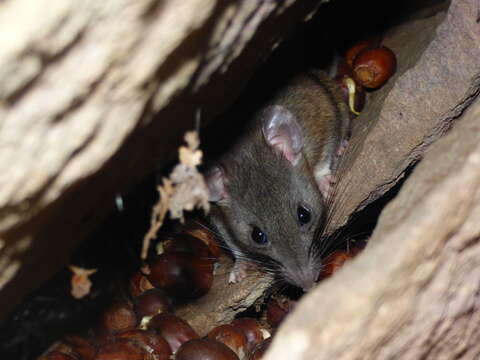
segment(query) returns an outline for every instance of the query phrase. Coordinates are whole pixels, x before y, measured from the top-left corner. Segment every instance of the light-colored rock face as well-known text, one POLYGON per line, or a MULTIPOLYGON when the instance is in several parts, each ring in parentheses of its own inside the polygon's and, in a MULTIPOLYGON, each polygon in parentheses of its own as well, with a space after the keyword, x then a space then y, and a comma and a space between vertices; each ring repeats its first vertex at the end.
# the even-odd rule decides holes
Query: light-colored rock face
POLYGON ((272 38, 277 41, 317 8, 318 2, 312 0, 299 5, 293 0, 283 2, 250 0, 238 2, 205 0, 179 1, 175 0, 41 1, 14 0, 0 5, 0 42, 0 149, 0 240, 0 285, 6 286, 1 307, 7 311, 14 303, 12 293, 18 299, 65 263, 70 250, 76 246, 113 205, 114 194, 122 191, 171 158, 186 129, 193 124, 195 110, 202 107, 205 121, 233 99, 272 47, 272 38), (230 76, 232 63, 242 58, 242 75, 230 76), (258 29, 262 29, 263 37, 253 37, 258 29), (201 97, 206 87, 209 95, 201 97), (221 81, 210 82, 213 76, 221 81), (225 105, 218 105, 219 97, 225 105))
MULTIPOLYGON (((0 305, 4 316, 22 296, 67 262, 67 255, 113 205, 114 194, 122 191, 163 162, 171 158, 186 129, 193 124, 195 111, 201 108, 206 120, 221 111, 236 95, 262 59, 291 28, 314 11, 318 1, 253 1, 230 2, 201 0, 182 1, 49 1, 45 16, 37 16, 48 3, 11 0, 0 6, 0 66, 0 214, 0 285, 3 289, 0 305)), ((443 141, 437 143, 398 196, 385 212, 366 252, 306 298, 278 334, 268 359, 322 359, 392 358, 402 352, 414 358, 424 346, 429 335, 438 340, 429 357, 437 359, 444 344, 457 335, 468 340, 451 351, 470 355, 479 341, 460 329, 474 329, 473 321, 478 321, 478 265, 475 245, 479 235, 478 202, 478 102, 443 141), (450 332, 428 321, 432 320, 462 324, 450 332), (415 326, 425 330, 425 336, 412 337, 415 326), (444 293, 461 294, 448 303, 444 293), (404 335, 394 341, 392 334, 404 335)), ((395 78, 372 96, 368 109, 357 119, 340 193, 341 211, 333 213, 332 228, 344 223, 351 213, 383 195, 465 109, 478 90, 479 40, 476 0, 453 0, 447 14, 411 22, 388 32, 384 42, 398 54, 399 69, 395 78)), ((210 298, 183 314, 202 325, 210 311, 212 323, 226 321, 261 295, 267 284, 252 279, 216 303, 210 298)), ((225 285, 226 273, 216 278, 220 293, 225 285)))

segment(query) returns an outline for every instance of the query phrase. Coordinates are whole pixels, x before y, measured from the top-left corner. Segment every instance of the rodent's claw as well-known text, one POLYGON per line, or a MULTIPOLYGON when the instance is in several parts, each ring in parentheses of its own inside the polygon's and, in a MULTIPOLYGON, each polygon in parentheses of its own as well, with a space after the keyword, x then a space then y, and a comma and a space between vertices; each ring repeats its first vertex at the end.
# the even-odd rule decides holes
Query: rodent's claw
POLYGON ((320 190, 320 191, 324 197, 326 199, 330 198, 333 194, 333 190, 335 186, 336 182, 336 179, 334 175, 330 173, 321 177, 318 181, 318 186, 320 190))
POLYGON ((343 155, 348 146, 349 142, 348 140, 343 139, 341 142, 339 147, 338 147, 336 155, 339 157, 343 155))

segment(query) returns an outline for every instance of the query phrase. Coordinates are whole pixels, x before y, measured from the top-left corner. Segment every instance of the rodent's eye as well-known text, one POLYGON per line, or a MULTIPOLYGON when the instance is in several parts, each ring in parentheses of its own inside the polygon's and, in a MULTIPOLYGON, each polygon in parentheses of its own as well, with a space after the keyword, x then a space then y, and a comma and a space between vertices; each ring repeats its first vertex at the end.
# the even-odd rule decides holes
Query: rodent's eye
POLYGON ((255 226, 253 229, 251 234, 252 240, 258 244, 263 245, 265 245, 268 241, 266 234, 257 227, 255 226))
POLYGON ((298 219, 301 225, 307 224, 311 219, 311 214, 309 210, 302 206, 299 206, 297 210, 297 213, 298 219))

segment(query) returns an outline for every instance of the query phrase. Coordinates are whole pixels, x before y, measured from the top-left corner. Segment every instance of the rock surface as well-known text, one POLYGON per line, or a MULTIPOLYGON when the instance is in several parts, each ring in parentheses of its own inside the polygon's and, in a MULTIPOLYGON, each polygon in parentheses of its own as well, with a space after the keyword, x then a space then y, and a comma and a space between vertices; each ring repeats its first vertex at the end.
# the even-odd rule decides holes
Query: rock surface
POLYGON ((475 98, 480 88, 479 72, 480 64, 480 36, 479 25, 475 16, 478 4, 475 0, 469 1, 453 1, 446 15, 441 13, 429 18, 416 20, 401 25, 389 31, 385 37, 384 44, 394 50, 398 58, 398 69, 396 75, 381 90, 372 94, 368 107, 355 121, 352 140, 340 170, 339 179, 338 197, 335 202, 330 229, 333 230, 344 224, 352 213, 360 210, 384 194, 401 179, 407 169, 421 159, 426 148, 448 130, 453 122, 475 98))
POLYGON ((260 62, 268 55, 273 45, 290 32, 292 28, 316 10, 320 1, 230 1, 196 0, 181 2, 174 0, 39 1, 12 0, 2 3, 0 10, 0 37, 2 44, 0 59, 0 188, 0 260, 1 318, 27 293, 67 263, 69 254, 113 206, 115 193, 121 193, 173 157, 185 131, 193 126, 197 107, 202 106, 202 120, 206 121, 233 100, 260 62))

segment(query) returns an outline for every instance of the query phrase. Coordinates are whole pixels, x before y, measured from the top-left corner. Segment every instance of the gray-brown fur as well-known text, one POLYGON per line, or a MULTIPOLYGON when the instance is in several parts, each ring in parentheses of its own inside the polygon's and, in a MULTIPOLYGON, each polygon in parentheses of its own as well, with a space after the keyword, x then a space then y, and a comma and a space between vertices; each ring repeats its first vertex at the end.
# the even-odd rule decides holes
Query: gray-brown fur
POLYGON ((321 265, 314 246, 315 236, 323 225, 326 214, 324 197, 319 190, 313 170, 318 164, 334 158, 342 139, 345 139, 348 128, 348 114, 337 90, 324 74, 312 75, 303 75, 295 78, 286 86, 276 93, 266 107, 277 105, 284 107, 293 115, 301 129, 303 145, 298 162, 294 165, 285 157, 283 153, 266 141, 262 128, 264 109, 260 109, 251 121, 248 131, 242 136, 228 153, 223 156, 207 175, 207 181, 211 190, 212 198, 215 202, 211 214, 211 220, 227 245, 231 248, 237 259, 270 259, 276 270, 286 281, 303 288, 311 287, 321 265), (251 240, 252 226, 260 228, 268 237, 268 244, 260 245, 251 240), (306 207, 311 213, 311 221, 303 225, 298 222, 298 206, 306 207))
POLYGON ((305 138, 305 145, 304 152, 310 164, 316 164, 324 160, 326 156, 334 151, 334 147, 338 146, 339 139, 346 139, 349 128, 349 119, 348 110, 336 85, 325 73, 318 71, 300 75, 296 77, 285 87, 280 90, 270 102, 274 104, 284 104, 295 114, 304 130, 305 138))

